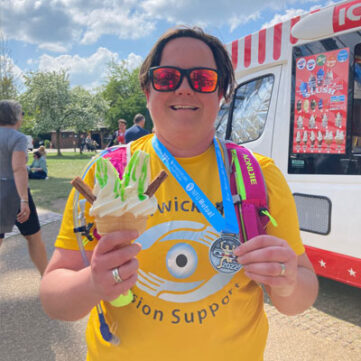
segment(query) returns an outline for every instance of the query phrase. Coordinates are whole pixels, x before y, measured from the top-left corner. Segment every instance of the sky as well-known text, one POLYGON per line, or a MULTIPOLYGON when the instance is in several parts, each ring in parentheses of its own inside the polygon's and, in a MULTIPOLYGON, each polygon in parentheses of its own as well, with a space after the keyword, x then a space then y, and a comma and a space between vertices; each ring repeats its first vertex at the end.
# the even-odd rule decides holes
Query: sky
POLYGON ((169 28, 178 25, 199 25, 207 32, 218 37, 224 43, 228 43, 236 39, 257 31, 261 28, 327 5, 340 2, 340 0, 160 0, 0 0, 0 30, 5 46, 5 54, 11 58, 13 69, 21 83, 22 76, 30 71, 58 71, 62 68, 68 72, 71 86, 82 86, 89 90, 95 89, 105 83, 107 78, 107 64, 111 61, 124 62, 129 69, 139 66, 159 36, 169 28))

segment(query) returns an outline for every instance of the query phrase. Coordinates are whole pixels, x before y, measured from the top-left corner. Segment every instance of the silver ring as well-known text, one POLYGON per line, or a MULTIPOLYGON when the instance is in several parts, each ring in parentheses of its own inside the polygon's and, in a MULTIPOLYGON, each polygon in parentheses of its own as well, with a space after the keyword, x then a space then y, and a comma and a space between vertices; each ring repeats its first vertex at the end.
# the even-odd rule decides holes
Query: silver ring
POLYGON ((112 272, 113 278, 115 282, 116 284, 117 282, 117 284, 122 282, 123 281, 119 274, 118 269, 119 268, 115 268, 111 270, 113 271, 112 272))
POLYGON ((280 263, 281 269, 280 275, 278 276, 284 276, 286 272, 286 267, 284 263, 280 263))

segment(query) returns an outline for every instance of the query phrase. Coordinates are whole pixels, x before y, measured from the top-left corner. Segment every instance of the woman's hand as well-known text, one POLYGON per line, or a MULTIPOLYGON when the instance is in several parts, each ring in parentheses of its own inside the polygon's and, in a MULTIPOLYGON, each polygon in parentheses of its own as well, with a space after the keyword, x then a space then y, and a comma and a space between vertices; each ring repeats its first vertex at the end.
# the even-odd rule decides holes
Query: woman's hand
POLYGON ((255 281, 268 286, 280 296, 285 297, 289 296, 294 290, 297 284, 298 265, 297 256, 285 240, 269 235, 263 235, 255 237, 238 247, 234 252, 237 257, 238 262, 243 265, 246 276, 255 281))
POLYGON ((139 253, 141 246, 137 243, 129 243, 138 236, 138 232, 125 230, 111 233, 104 235, 99 241, 93 252, 91 262, 91 281, 95 291, 101 300, 111 301, 115 299, 121 294, 126 293, 130 288, 134 286, 137 280, 137 273, 139 266, 138 261, 135 257, 139 253), (114 278, 113 273, 113 269, 117 269, 122 282, 117 283, 114 278))
POLYGON ((29 204, 26 202, 21 202, 20 207, 20 211, 17 215, 17 221, 21 223, 23 223, 28 220, 28 219, 30 215, 30 211, 29 204))

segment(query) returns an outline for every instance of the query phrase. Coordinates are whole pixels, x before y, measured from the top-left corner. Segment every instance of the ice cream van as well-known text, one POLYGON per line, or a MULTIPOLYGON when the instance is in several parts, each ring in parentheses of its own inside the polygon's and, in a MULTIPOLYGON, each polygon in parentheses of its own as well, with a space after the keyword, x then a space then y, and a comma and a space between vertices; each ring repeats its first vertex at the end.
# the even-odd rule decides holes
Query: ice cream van
POLYGON ((361 0, 338 3, 283 22, 236 40, 226 45, 232 59, 238 85, 231 102, 222 107, 216 123, 217 135, 243 145, 256 152, 272 157, 285 175, 295 198, 303 240, 308 254, 318 275, 356 286, 361 288, 361 0))

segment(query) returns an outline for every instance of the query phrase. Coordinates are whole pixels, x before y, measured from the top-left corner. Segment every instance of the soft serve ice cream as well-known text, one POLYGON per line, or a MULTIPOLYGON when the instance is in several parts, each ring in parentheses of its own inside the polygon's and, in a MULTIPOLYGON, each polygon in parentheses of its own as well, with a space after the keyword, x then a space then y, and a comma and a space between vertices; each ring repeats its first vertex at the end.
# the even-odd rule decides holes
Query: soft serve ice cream
POLYGON ((149 154, 139 150, 134 153, 125 169, 121 181, 119 178, 118 172, 108 159, 101 158, 97 161, 96 168, 96 182, 93 191, 96 198, 90 209, 89 214, 95 217, 98 232, 102 234, 121 229, 135 229, 139 228, 136 224, 139 220, 142 224, 139 231, 144 230, 147 217, 156 211, 157 207, 157 201, 155 197, 149 197, 145 192, 149 184, 150 173, 149 164, 149 154))

